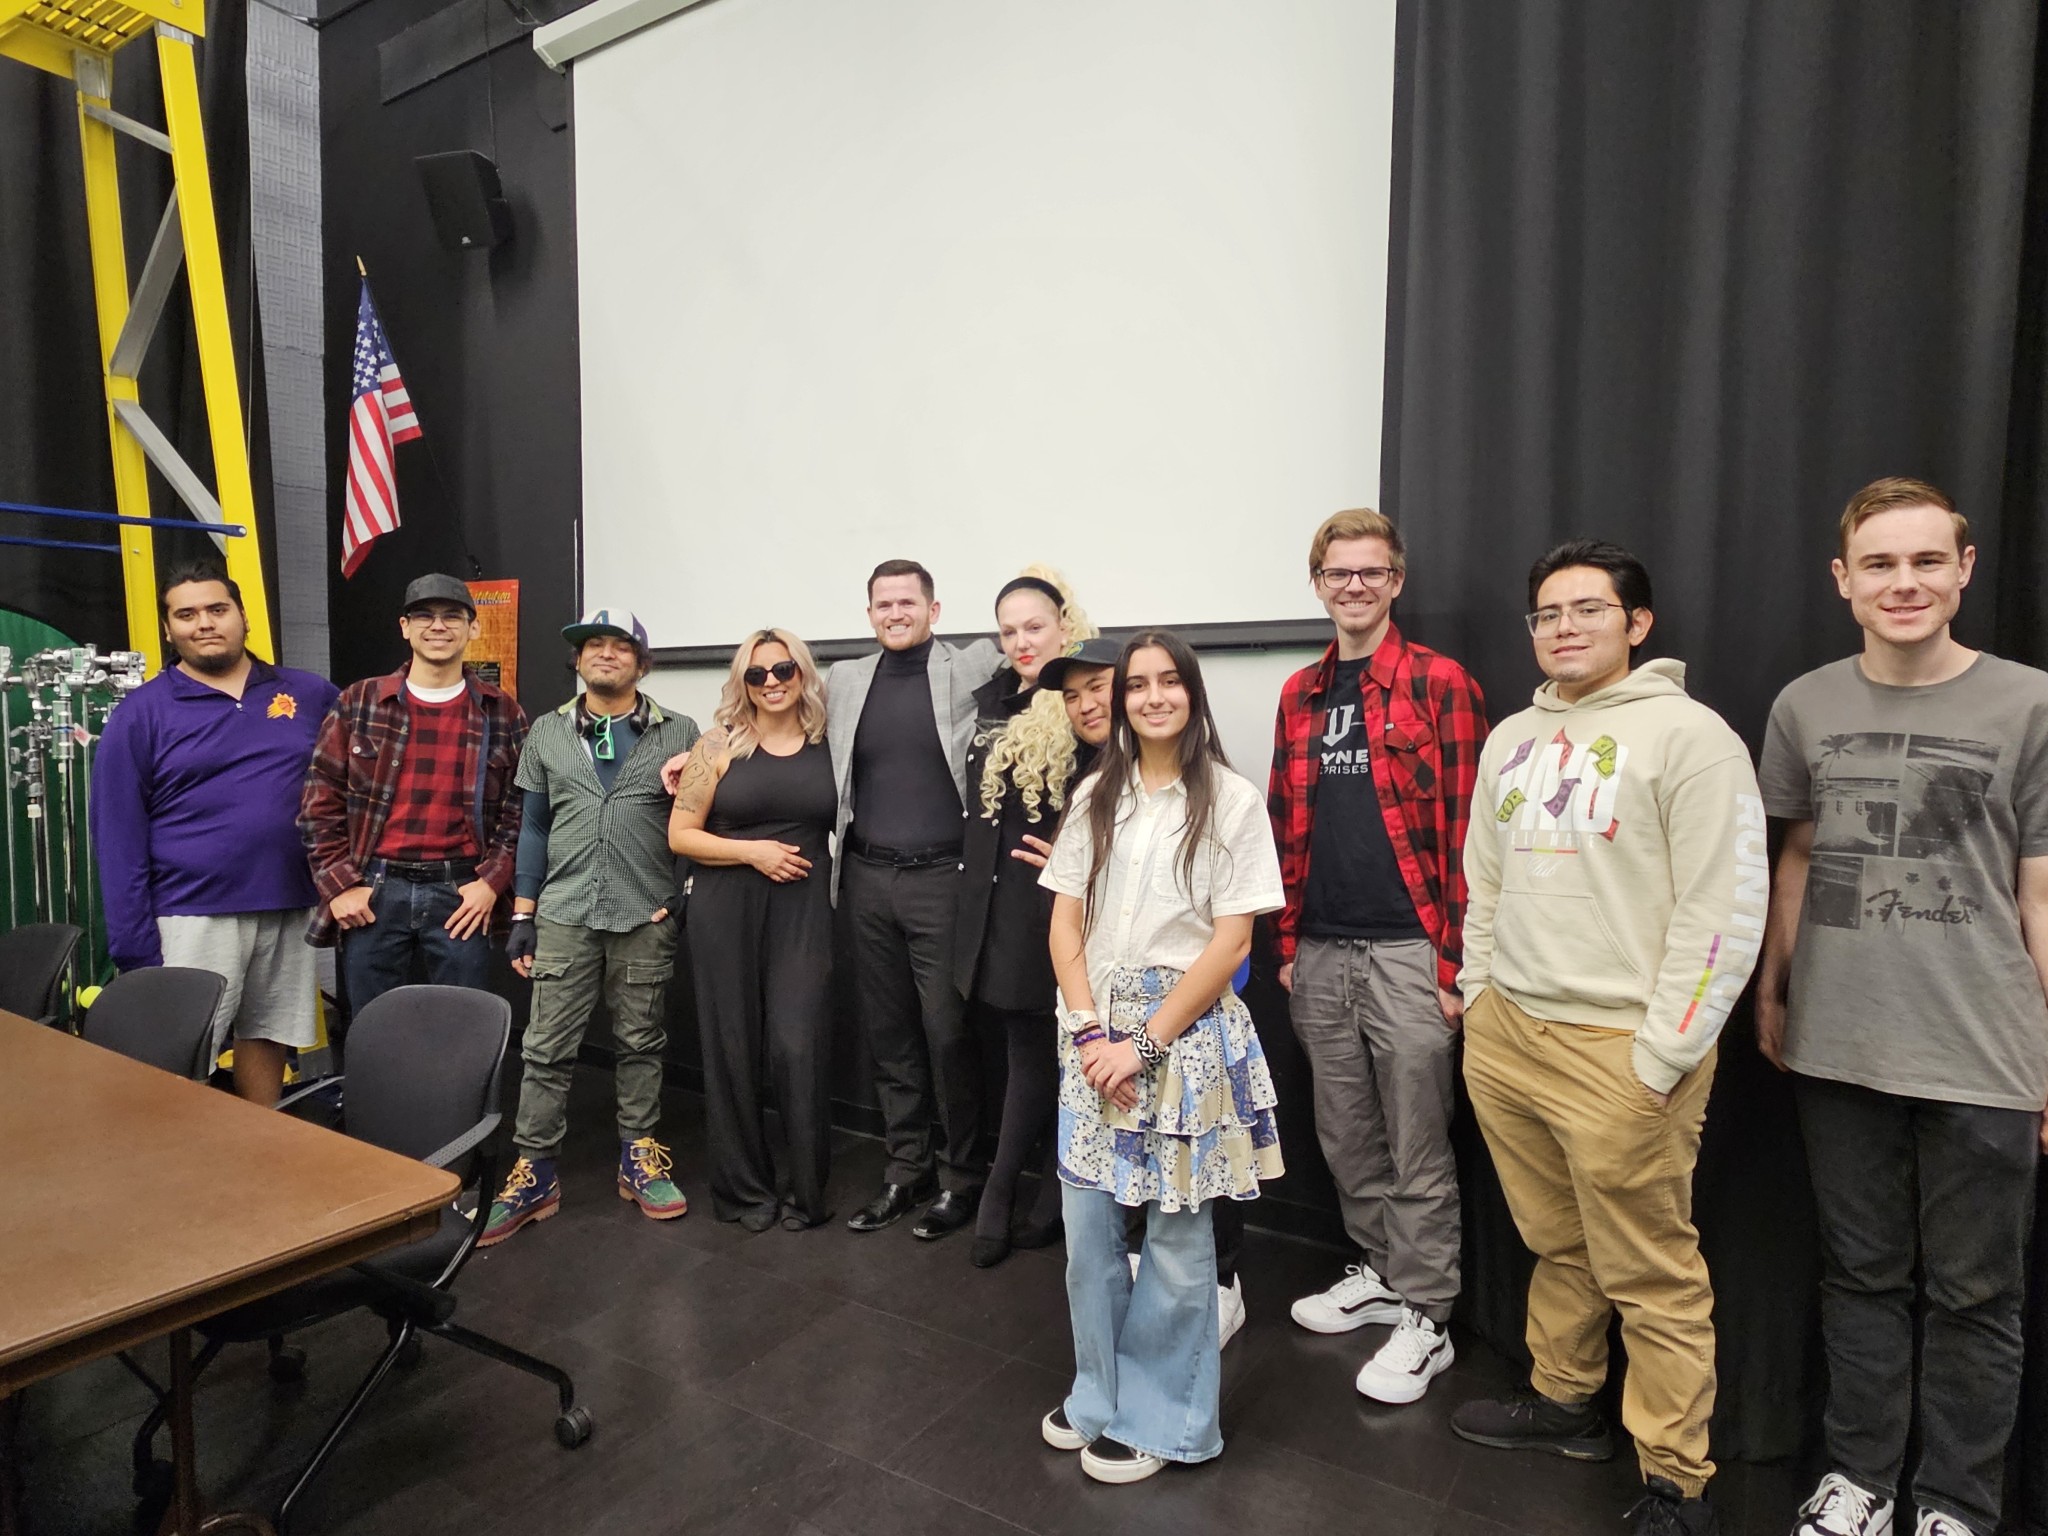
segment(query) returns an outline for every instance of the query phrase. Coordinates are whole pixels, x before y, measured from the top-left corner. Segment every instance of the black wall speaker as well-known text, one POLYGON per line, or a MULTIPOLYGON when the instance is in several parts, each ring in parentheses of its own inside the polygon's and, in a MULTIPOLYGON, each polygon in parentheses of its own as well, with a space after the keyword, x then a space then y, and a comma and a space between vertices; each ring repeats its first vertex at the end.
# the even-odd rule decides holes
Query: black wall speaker
POLYGON ((513 226, 509 204, 504 197, 495 162, 475 150, 462 150, 415 157, 439 240, 450 249, 480 249, 494 247, 512 238, 513 226))

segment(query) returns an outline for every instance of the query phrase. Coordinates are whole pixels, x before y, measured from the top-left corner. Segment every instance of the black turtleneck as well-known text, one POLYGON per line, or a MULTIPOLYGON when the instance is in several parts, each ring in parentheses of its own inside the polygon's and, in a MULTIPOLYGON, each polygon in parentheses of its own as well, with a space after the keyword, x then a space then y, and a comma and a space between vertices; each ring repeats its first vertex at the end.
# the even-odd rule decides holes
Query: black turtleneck
POLYGON ((962 805, 937 727, 927 672, 933 641, 929 639, 905 651, 883 650, 857 726, 852 753, 854 836, 877 847, 906 852, 960 845, 962 834, 962 805))

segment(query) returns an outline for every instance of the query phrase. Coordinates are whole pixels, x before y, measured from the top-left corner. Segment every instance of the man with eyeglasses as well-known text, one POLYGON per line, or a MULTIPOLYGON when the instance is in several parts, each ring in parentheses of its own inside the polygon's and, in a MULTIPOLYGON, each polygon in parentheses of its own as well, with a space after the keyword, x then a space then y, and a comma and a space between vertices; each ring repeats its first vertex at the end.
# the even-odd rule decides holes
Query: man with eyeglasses
POLYGON ((408 980, 416 960, 423 962, 428 982, 480 988, 486 986, 489 933, 508 911, 521 818, 521 793, 514 783, 528 722, 516 700, 463 665, 463 652, 478 633, 474 601, 464 581, 439 573, 418 578, 406 588, 398 625, 412 655, 392 674, 356 682, 343 690, 322 723, 301 798, 299 826, 321 903, 307 935, 314 945, 340 944, 339 968, 352 1012, 408 980))
POLYGON ((1769 813, 1786 821, 1757 996, 1758 1046, 1792 1081, 1821 1234, 1821 1327, 1828 1365, 1827 1470, 1799 1513, 1794 1536, 1882 1536, 1912 1519, 1916 1536, 1989 1536, 2000 1527, 2005 1459, 2021 1396, 2027 1256, 2041 1155, 2048 1145, 2048 735, 2048 675, 1961 644, 1950 629, 1975 567, 1967 520, 1941 490, 1923 481, 1886 477, 1859 490, 1841 513, 1833 577, 1863 635, 1860 653, 1794 679, 1773 705, 1760 771, 1769 813), (1910 1439, 1919 1444, 1910 1485, 1902 1483, 1910 1439))
POLYGON ((939 1239, 975 1221, 984 1174, 979 1149, 983 1092, 979 1056, 954 979, 953 951, 967 794, 966 759, 977 711, 972 691, 990 678, 1001 656, 987 639, 961 649, 936 641, 931 629, 940 611, 931 574, 914 560, 889 560, 876 567, 868 582, 868 618, 882 648, 874 655, 836 664, 827 676, 828 739, 839 793, 833 878, 848 927, 852 982, 876 1070, 888 1161, 881 1190, 846 1223, 854 1232, 880 1231, 939 1194, 912 1230, 919 1239, 939 1239), (944 1138, 935 1148, 932 1132, 935 1114, 944 1138))
POLYGON ((1529 708, 1498 725, 1482 752, 1464 866, 1469 886, 1463 971, 1467 1087, 1514 1219, 1537 1260, 1529 1288, 1526 1341, 1534 1359, 1529 1390, 1499 1401, 1468 1401, 1451 1418, 1455 1433, 1478 1444, 1605 1461, 1614 1443, 1593 1400, 1607 1378, 1607 1326, 1617 1311, 1629 1360, 1621 1407, 1646 1487, 1630 1515, 1635 1536, 1704 1536, 1718 1528, 1705 1491, 1714 1472, 1707 1441, 1716 1383, 1711 1284, 1692 1218, 1692 1182, 1720 1031, 1762 947, 1768 888, 1763 807, 1746 747, 1715 712, 1686 696, 1683 663, 1663 658, 1630 668, 1653 623, 1650 577, 1640 562, 1612 544, 1579 540, 1552 549, 1531 570, 1528 624, 1545 681, 1529 708))
POLYGON ((669 1149, 656 1139, 662 1085, 666 998, 677 944, 674 864, 666 836, 671 794, 662 786, 664 760, 692 749, 700 733, 692 718, 668 712, 638 688, 653 663, 645 627, 629 609, 598 608, 563 630, 585 691, 532 725, 517 773, 524 800, 507 955, 515 972, 532 980, 531 1012, 522 1042, 523 1074, 514 1136, 515 1160, 478 1243, 492 1246, 560 1208, 558 1156, 567 1131, 567 1105, 576 1058, 600 996, 605 1002, 615 1041, 613 1072, 619 1144, 617 1191, 653 1220, 684 1216, 688 1204, 672 1179, 669 1149))
POLYGON ((1335 513, 1316 530, 1309 553, 1310 579, 1336 630, 1322 658, 1289 679, 1280 698, 1268 803, 1282 864, 1286 903, 1275 924, 1292 1022, 1313 1071, 1316 1128, 1359 1259, 1335 1285, 1294 1302, 1292 1318, 1313 1332, 1342 1333, 1375 1323, 1395 1325, 1355 1378, 1358 1391, 1384 1403, 1413 1403, 1455 1358, 1446 1327, 1460 1284, 1460 1203, 1450 1135, 1462 1000, 1457 991, 1465 897, 1462 850, 1477 761, 1487 730, 1482 691, 1460 664, 1403 638, 1391 615, 1405 581, 1405 551, 1395 524, 1373 509, 1335 513))

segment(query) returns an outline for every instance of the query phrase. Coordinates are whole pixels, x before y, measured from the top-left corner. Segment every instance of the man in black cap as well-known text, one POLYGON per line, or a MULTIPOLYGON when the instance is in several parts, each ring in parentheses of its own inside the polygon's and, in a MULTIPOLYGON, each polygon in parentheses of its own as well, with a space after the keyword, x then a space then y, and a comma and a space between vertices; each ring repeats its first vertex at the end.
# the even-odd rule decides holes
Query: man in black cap
POLYGON ((629 609, 597 608, 563 631, 585 692, 533 723, 516 779, 524 794, 508 955, 515 971, 533 980, 531 1010, 522 1041, 524 1068, 514 1139, 517 1158, 489 1215, 479 1246, 492 1246, 559 1208, 561 1189, 556 1164, 567 1130, 567 1104, 575 1062, 598 1000, 604 997, 615 1041, 614 1076, 620 1149, 617 1189, 653 1220, 680 1218, 688 1204, 670 1177, 670 1150, 656 1140, 665 1047, 665 1004, 677 943, 675 870, 667 833, 672 796, 661 783, 664 758, 693 748, 700 732, 692 718, 665 710, 638 688, 652 664, 646 629, 629 609))
POLYGON ((351 1011, 408 980, 417 955, 431 983, 484 987, 489 934, 500 908, 509 906, 523 799, 514 781, 528 725, 513 698, 463 665, 463 652, 478 633, 474 601, 466 584, 445 574, 416 579, 406 590, 399 625, 412 656, 394 673, 357 682, 343 691, 323 721, 302 795, 299 823, 321 904, 308 933, 309 943, 340 944, 340 971, 351 1011))

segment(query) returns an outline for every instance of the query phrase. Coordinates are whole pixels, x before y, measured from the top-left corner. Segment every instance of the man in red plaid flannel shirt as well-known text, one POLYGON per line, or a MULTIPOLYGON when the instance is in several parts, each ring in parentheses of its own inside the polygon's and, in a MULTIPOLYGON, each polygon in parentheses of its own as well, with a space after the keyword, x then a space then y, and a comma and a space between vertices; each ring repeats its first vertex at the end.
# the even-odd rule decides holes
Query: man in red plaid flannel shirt
POLYGON ((1403 639, 1390 614, 1405 578, 1404 548, 1392 522, 1373 510, 1330 516, 1312 539, 1311 582, 1337 628, 1331 648, 1284 685, 1268 796, 1287 898, 1276 925, 1292 1021, 1312 1068, 1317 1132, 1360 1260, 1334 1286, 1295 1302, 1292 1317, 1310 1330, 1337 1334, 1376 1322, 1396 1329, 1359 1372, 1357 1390, 1382 1402, 1413 1403, 1454 1357, 1445 1327, 1459 1287, 1460 1200, 1449 1136, 1462 1002, 1456 988, 1465 893, 1461 856, 1479 754, 1487 729, 1481 689, 1458 663, 1403 639))
POLYGON ((406 591, 399 627, 413 653, 408 664, 392 674, 357 682, 343 691, 322 723, 302 794, 299 822, 321 904, 307 936, 317 946, 340 942, 339 965, 351 1012, 409 979, 415 956, 423 957, 428 982, 481 988, 486 986, 489 932, 509 909, 523 798, 514 781, 527 727, 525 713, 511 697, 463 666, 463 652, 478 633, 473 600, 465 583, 448 575, 417 578, 406 591))

